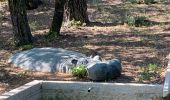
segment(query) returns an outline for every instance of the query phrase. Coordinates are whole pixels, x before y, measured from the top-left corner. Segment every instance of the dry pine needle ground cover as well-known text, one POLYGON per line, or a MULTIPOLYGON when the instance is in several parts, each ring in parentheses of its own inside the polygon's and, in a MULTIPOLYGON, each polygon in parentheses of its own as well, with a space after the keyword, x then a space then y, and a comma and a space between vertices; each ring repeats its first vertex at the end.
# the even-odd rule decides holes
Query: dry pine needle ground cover
MULTIPOLYGON (((97 5, 88 4, 88 9, 89 19, 94 22, 103 22, 101 23, 93 23, 88 26, 79 27, 79 26, 66 27, 62 27, 61 34, 63 34, 60 38, 56 37, 53 41, 50 42, 46 40, 44 35, 47 34, 52 19, 54 8, 53 2, 47 2, 36 10, 28 11, 28 17, 30 26, 33 34, 36 39, 33 45, 35 47, 49 47, 62 48, 77 51, 89 55, 91 52, 96 51, 100 54, 102 58, 107 59, 117 58, 121 59, 123 69, 122 76, 110 82, 121 82, 125 83, 129 82, 140 83, 155 83, 162 84, 164 80, 165 73, 167 65, 167 57, 170 50, 170 3, 158 3, 149 5, 141 4, 133 4, 120 2, 120 0, 107 0, 97 5), (128 15, 139 16, 146 16, 149 20, 158 23, 150 26, 135 27, 133 26, 128 26, 125 22, 128 15)), ((12 67, 5 62, 11 54, 18 52, 23 49, 14 47, 13 43, 13 39, 11 22, 8 9, 7 2, 1 2, 0 5, 0 70, 0 93, 4 92, 19 86, 28 82, 35 79, 48 80, 66 80, 89 81, 86 79, 78 79, 70 75, 58 73, 45 73, 24 71, 21 69, 12 67), (1 76, 6 76, 2 78, 1 76)))

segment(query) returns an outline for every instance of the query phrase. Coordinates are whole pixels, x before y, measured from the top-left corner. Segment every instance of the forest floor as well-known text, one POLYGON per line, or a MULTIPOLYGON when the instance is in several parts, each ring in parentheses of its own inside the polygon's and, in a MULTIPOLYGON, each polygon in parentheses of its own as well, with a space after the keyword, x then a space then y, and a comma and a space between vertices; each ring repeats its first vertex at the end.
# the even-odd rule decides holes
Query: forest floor
MULTIPOLYGON (((54 6, 52 2, 46 2, 45 4, 34 10, 28 11, 28 17, 31 30, 33 35, 36 39, 33 45, 35 47, 49 47, 62 48, 76 51, 90 55, 92 51, 97 51, 103 59, 107 59, 119 58, 122 62, 122 69, 123 67, 122 76, 110 82, 133 83, 144 83, 163 84, 168 60, 167 57, 170 51, 170 3, 159 3, 147 5, 145 4, 132 4, 128 3, 120 2, 120 0, 105 0, 104 2, 97 4, 88 4, 88 13, 90 21, 93 22, 91 25, 86 26, 82 26, 62 27, 61 32, 63 36, 57 37, 52 41, 49 42, 45 37, 48 32, 51 22, 54 10, 54 6), (125 22, 129 15, 136 16, 146 16, 150 20, 157 23, 149 26, 136 27, 132 26, 128 26, 125 22), (149 71, 146 69, 149 68, 149 71)), ((35 79, 40 80, 63 80, 86 81, 90 81, 86 79, 77 79, 77 78, 67 74, 55 73, 45 73, 24 71, 20 69, 12 67, 6 62, 10 55, 20 51, 24 48, 16 48, 13 44, 12 26, 8 8, 7 2, 0 2, 0 94, 10 90, 35 79)))

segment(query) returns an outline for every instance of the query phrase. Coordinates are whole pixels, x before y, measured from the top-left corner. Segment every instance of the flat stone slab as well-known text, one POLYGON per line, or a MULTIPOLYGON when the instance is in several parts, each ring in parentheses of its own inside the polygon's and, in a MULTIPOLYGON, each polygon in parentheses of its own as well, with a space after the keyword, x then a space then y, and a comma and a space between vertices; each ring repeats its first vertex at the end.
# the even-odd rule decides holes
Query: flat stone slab
POLYGON ((35 71, 48 72, 55 72, 60 70, 60 66, 62 66, 63 62, 71 62, 70 59, 73 59, 86 58, 86 56, 84 54, 76 52, 63 49, 59 48, 34 48, 32 49, 18 53, 13 55, 9 58, 8 63, 10 63, 17 67, 24 68, 22 69, 35 71))

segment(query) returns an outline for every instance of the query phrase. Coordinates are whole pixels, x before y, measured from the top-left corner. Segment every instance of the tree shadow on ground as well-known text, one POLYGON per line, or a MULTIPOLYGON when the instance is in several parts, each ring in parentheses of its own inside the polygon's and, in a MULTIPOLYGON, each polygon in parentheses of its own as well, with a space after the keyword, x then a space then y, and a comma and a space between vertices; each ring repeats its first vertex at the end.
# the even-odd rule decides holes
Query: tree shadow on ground
POLYGON ((123 24, 125 20, 126 14, 126 10, 122 8, 119 4, 115 5, 100 5, 93 7, 89 7, 88 11, 89 19, 92 23, 97 25, 101 25, 103 24, 104 27, 104 25, 108 26, 109 24, 112 25, 123 24), (102 23, 102 24, 100 24, 98 23, 102 23))

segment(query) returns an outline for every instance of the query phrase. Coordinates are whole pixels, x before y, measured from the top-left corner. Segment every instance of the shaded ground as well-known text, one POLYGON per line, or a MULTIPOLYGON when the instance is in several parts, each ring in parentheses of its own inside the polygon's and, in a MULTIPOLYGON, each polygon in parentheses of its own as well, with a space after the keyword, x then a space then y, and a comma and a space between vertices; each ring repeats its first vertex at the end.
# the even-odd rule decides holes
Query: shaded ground
MULTIPOLYGON (((155 83, 162 84, 164 80, 164 77, 167 64, 167 60, 166 58, 170 50, 170 8, 169 3, 163 3, 148 5, 140 4, 142 5, 134 5, 126 3, 119 2, 119 0, 112 0, 112 2, 108 0, 104 0, 106 1, 99 4, 100 5, 89 4, 88 13, 89 11, 89 17, 92 22, 97 21, 101 23, 93 23, 89 26, 83 27, 62 27, 61 33, 64 35, 59 38, 56 38, 53 42, 49 42, 45 39, 44 34, 47 34, 52 18, 54 9, 50 2, 42 6, 35 10, 28 11, 28 16, 31 29, 33 34, 36 39, 34 46, 37 47, 58 47, 70 50, 76 51, 90 55, 92 51, 96 51, 105 59, 119 58, 122 62, 123 71, 121 77, 111 82, 121 82, 125 83, 129 82, 140 83, 138 82, 147 83, 155 83), (134 15, 146 16, 152 21, 157 22, 157 24, 151 26, 145 27, 131 27, 125 24, 124 23, 129 15, 134 15), (149 64, 155 64, 157 67, 157 72, 148 79, 140 80, 141 74, 139 73, 143 72, 142 68, 148 67, 149 64)), ((5 69, 8 74, 5 79, 0 79, 0 94, 7 90, 14 88, 20 85, 35 79, 50 80, 68 80, 89 81, 85 79, 78 79, 69 75, 61 74, 57 73, 49 74, 51 73, 29 72, 20 70, 22 69, 17 69, 5 63, 10 55, 21 50, 21 49, 14 47, 12 41, 12 31, 10 19, 8 10, 7 3, 4 2, 0 4, 0 56, 0 65, 1 69, 5 69)))

